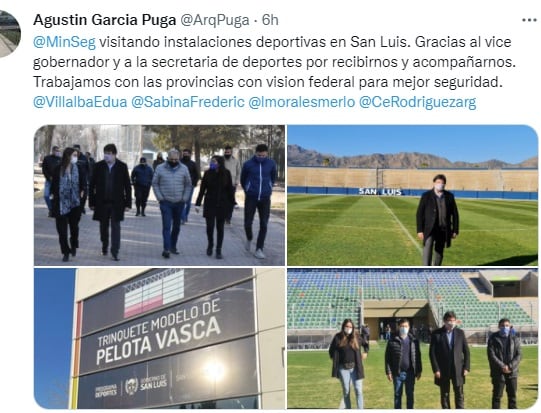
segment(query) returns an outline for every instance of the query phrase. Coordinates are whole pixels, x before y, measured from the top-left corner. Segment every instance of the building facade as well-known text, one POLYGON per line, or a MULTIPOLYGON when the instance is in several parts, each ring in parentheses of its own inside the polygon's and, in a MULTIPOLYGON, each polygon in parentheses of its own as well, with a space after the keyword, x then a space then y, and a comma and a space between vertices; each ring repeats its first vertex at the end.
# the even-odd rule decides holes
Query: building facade
POLYGON ((250 408, 285 409, 285 327, 284 270, 268 268, 131 268, 116 269, 100 268, 79 268, 76 273, 70 408, 250 408))

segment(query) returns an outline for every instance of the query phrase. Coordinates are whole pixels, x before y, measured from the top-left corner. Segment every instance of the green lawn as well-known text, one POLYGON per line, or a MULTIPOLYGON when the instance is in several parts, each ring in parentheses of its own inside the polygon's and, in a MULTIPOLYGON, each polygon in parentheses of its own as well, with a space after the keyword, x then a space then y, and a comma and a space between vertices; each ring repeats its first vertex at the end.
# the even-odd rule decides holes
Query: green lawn
MULTIPOLYGON (((338 379, 331 377, 331 361, 326 351, 289 351, 287 355, 287 408, 321 408, 338 409, 341 399, 341 388, 338 379)), ((386 378, 384 368, 384 357, 385 341, 377 345, 372 345, 369 355, 365 363, 365 379, 363 383, 364 408, 375 409, 393 409, 393 385, 386 378)), ((464 389, 465 397, 465 408, 470 409, 490 409, 492 387, 489 375, 489 370, 485 347, 471 347, 471 373, 468 375, 464 389)), ((518 408, 523 409, 533 406, 538 397, 538 346, 524 346, 519 379, 518 408)), ((415 408, 428 409, 439 409, 439 388, 434 384, 428 356, 428 345, 422 345, 421 350, 424 373, 415 386, 415 408)), ((501 406, 506 406, 507 400, 505 393, 501 406)), ((402 404, 405 408, 405 394, 402 404)), ((454 400, 451 395, 452 404, 454 408, 454 400)))
MULTIPOLYGON (((289 195, 287 205, 288 265, 296 266, 359 265, 385 265, 416 266, 421 265, 421 242, 417 240, 415 218, 419 198, 402 197, 321 196, 316 195, 289 195)), ((538 224, 537 201, 472 200, 468 199, 457 199, 460 217, 460 233, 450 249, 446 249, 443 264, 453 266, 520 266, 524 265, 535 266, 538 262, 538 224)))

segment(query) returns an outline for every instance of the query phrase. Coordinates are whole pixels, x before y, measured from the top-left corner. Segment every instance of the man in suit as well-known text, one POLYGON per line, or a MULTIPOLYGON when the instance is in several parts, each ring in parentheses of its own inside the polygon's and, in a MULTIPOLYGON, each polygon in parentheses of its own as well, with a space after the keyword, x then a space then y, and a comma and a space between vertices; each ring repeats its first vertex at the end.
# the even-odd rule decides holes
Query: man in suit
POLYGON ((109 226, 111 226, 111 253, 113 260, 118 261, 118 256, 120 245, 120 223, 124 218, 124 212, 131 209, 132 198, 131 197, 131 184, 127 164, 116 158, 117 154, 117 147, 113 144, 107 144, 104 148, 104 159, 96 163, 94 171, 91 178, 89 190, 89 208, 94 211, 93 220, 100 221, 100 236, 102 244, 102 255, 107 255, 109 244, 109 226))
POLYGON ((440 393, 441 407, 444 409, 450 409, 450 385, 453 384, 453 390, 455 398, 455 408, 460 409, 464 409, 464 399, 463 386, 465 382, 465 378, 470 370, 470 356, 468 344, 464 332, 460 329, 455 328, 457 324, 455 312, 449 311, 445 313, 443 318, 444 326, 435 330, 432 334, 429 349, 429 355, 432 369, 434 374, 435 384, 440 387, 440 393))
POLYGON ((445 175, 439 174, 432 179, 434 184, 433 189, 425 192, 421 197, 416 215, 417 229, 417 234, 424 246, 423 250, 422 265, 428 266, 432 265, 432 261, 433 249, 435 253, 433 265, 438 266, 442 264, 443 256, 445 247, 450 247, 452 239, 456 238, 459 232, 459 216, 456 202, 453 194, 445 190, 446 180, 445 175))

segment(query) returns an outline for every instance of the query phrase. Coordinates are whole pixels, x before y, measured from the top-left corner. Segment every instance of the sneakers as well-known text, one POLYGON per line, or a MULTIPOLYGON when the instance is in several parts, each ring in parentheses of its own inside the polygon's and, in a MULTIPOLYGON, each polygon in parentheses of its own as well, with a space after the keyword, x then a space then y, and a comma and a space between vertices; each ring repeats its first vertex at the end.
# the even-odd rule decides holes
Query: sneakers
POLYGON ((260 248, 259 248, 255 251, 254 256, 259 259, 263 259, 266 258, 265 254, 264 254, 262 249, 260 248))
POLYGON ((251 245, 251 240, 246 240, 245 243, 245 247, 246 251, 250 251, 251 245))

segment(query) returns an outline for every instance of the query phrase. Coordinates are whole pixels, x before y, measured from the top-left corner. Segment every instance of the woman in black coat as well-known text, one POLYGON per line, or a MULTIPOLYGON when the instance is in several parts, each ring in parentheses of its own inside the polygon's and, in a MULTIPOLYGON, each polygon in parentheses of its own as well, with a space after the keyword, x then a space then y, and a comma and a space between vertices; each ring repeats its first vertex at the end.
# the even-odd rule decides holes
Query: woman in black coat
POLYGON ((195 204, 197 213, 204 197, 204 202, 203 215, 206 220, 206 229, 208 241, 207 255, 211 257, 214 245, 214 227, 216 226, 217 235, 216 250, 216 258, 219 259, 223 258, 221 252, 224 235, 224 226, 228 211, 234 203, 234 188, 232 184, 231 174, 225 167, 224 158, 221 156, 213 156, 210 162, 209 169, 205 172, 201 182, 198 196, 195 204))
POLYGON ((366 359, 368 351, 368 344, 361 335, 356 335, 353 321, 350 319, 345 319, 342 324, 341 331, 335 335, 329 348, 329 356, 333 360, 332 371, 332 376, 339 379, 342 387, 344 404, 346 409, 351 409, 350 386, 353 384, 355 391, 358 409, 363 409, 363 402, 362 381, 364 378, 364 370, 362 360, 366 359), (361 354, 360 347, 364 347, 365 353, 361 354))
POLYGON ((53 198, 53 215, 55 218, 59 241, 64 262, 69 261, 69 254, 75 257, 78 246, 79 230, 79 224, 81 213, 82 200, 86 194, 86 177, 79 168, 77 164, 77 151, 73 148, 66 148, 63 153, 60 164, 55 167, 53 174, 51 187, 51 191, 53 198), (68 243, 68 226, 70 235, 68 243))

